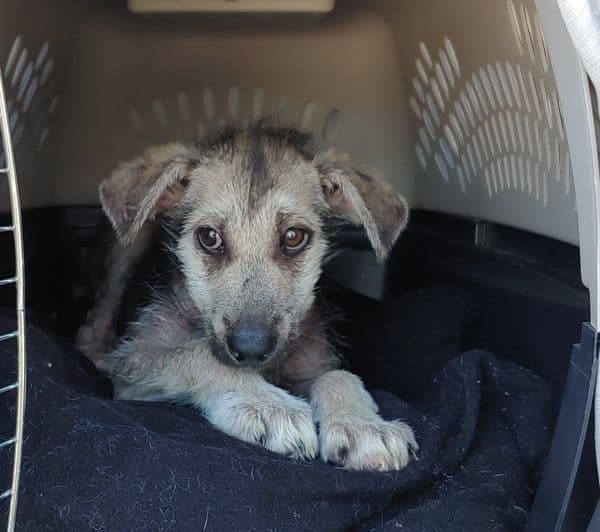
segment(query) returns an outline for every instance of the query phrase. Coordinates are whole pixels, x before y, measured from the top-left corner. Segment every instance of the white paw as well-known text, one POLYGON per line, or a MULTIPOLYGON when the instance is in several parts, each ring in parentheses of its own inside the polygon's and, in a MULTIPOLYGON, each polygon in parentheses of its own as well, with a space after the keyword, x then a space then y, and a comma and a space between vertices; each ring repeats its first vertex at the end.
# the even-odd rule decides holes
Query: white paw
POLYGON ((350 469, 382 471, 398 470, 406 466, 411 458, 419 449, 412 428, 405 423, 398 421, 386 421, 374 414, 361 416, 346 415, 342 417, 330 416, 320 421, 320 453, 323 460, 350 469))
POLYGON ((227 433, 244 441, 262 446, 268 450, 298 459, 308 459, 317 457, 319 443, 309 404, 276 388, 267 391, 263 390, 259 393, 226 393, 205 410, 207 416, 213 425, 227 433))

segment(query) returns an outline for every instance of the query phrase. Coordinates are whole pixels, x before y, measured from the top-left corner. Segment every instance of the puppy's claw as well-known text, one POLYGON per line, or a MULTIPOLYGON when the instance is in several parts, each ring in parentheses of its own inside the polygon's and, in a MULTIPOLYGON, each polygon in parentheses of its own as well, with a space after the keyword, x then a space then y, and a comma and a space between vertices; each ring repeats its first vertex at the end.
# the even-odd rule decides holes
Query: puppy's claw
POLYGON ((348 454, 348 448, 349 447, 343 446, 338 449, 336 457, 337 459, 337 463, 340 465, 344 465, 346 461, 348 454))
POLYGON ((306 453, 306 449, 304 444, 302 440, 298 439, 297 439, 295 443, 296 443, 296 447, 298 448, 299 454, 302 457, 304 457, 306 453))

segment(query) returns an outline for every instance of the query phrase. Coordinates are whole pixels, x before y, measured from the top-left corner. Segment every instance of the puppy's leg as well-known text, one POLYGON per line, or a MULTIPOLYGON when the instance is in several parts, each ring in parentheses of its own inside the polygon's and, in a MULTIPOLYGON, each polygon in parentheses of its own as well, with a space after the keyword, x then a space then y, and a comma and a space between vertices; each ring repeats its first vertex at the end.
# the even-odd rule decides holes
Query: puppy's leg
POLYGON ((99 284, 94 297, 94 305, 88 312, 85 322, 79 329, 75 342, 76 347, 91 360, 96 363, 106 354, 114 343, 118 318, 121 307, 123 294, 137 264, 149 247, 156 230, 152 224, 148 223, 142 229, 133 243, 129 247, 124 247, 115 239, 102 249, 104 266, 103 278, 98 280, 99 284))
POLYGON ((274 452, 297 458, 314 458, 318 452, 318 439, 309 404, 302 400, 269 383, 255 371, 225 365, 213 356, 209 346, 204 340, 189 342, 182 347, 157 349, 156 344, 137 341, 122 345, 116 352, 102 361, 100 365, 113 376, 117 399, 150 399, 157 398, 190 404, 202 410, 212 424, 230 435, 251 443, 260 445, 274 452))
POLYGON ((385 421, 378 414, 378 408, 358 377, 346 371, 336 370, 325 373, 316 380, 311 389, 311 403, 315 419, 319 424, 320 453, 323 460, 353 469, 386 471, 400 469, 408 464, 411 454, 419 450, 414 434, 410 426, 400 421, 385 421))
POLYGON ((268 383, 260 375, 254 374, 242 380, 236 389, 217 390, 202 399, 202 408, 211 423, 225 432, 245 441, 260 445, 272 451, 299 459, 316 457, 319 443, 310 407, 308 403, 268 383))

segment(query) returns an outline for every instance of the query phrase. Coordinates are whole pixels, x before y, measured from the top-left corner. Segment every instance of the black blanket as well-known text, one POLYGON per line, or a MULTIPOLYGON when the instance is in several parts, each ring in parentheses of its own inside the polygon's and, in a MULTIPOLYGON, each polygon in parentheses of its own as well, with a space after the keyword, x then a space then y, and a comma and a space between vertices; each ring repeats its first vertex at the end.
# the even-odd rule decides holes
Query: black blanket
MULTIPOLYGON (((393 530, 458 531, 515 530, 523 528, 540 465, 549 443, 550 393, 548 385, 528 370, 480 350, 459 353, 461 330, 469 304, 457 291, 443 289, 417 292, 381 306, 361 322, 365 340, 355 348, 354 364, 369 384, 398 392, 373 391, 384 418, 401 418, 413 426, 421 448, 418 458, 402 471, 385 473, 347 471, 318 461, 298 462, 231 438, 210 426, 197 411, 160 403, 112 401, 105 382, 82 356, 32 326, 28 331, 28 398, 18 528, 24 530, 219 530, 393 530)), ((14 341, 0 343, 0 387, 9 381, 14 370, 14 341)), ((0 434, 5 437, 13 431, 14 409, 6 416, 12 398, 6 393, 0 400, 0 434)), ((0 490, 8 483, 11 452, 1 449, 0 490)), ((9 319, 2 319, 0 331, 10 329, 9 319)))

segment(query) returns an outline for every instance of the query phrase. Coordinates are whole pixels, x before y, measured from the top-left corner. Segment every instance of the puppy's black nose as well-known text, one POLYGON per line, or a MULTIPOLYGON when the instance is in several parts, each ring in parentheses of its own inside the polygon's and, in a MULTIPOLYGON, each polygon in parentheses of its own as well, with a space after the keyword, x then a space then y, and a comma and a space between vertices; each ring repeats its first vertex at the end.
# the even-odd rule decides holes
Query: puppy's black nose
POLYGON ((266 360, 273 349, 275 344, 275 338, 271 335, 269 330, 263 325, 252 323, 242 323, 235 328, 228 338, 228 344, 232 353, 239 362, 250 365, 263 362, 266 360))

